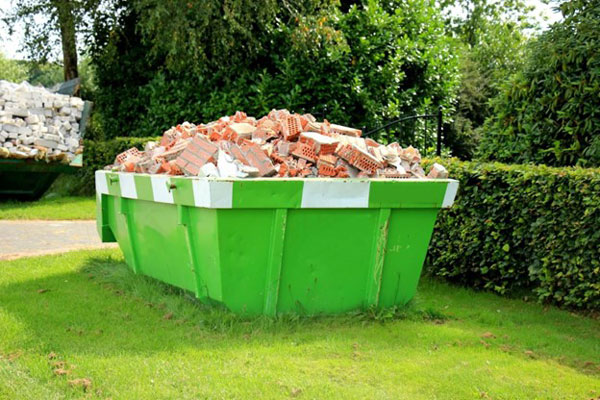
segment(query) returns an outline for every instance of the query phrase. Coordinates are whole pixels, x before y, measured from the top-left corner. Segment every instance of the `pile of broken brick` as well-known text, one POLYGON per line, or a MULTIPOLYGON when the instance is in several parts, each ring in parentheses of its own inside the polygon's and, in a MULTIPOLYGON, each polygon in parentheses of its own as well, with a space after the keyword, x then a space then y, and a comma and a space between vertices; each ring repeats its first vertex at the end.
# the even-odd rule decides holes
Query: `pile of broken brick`
MULTIPOLYGON (((361 130, 330 123, 326 120, 319 122, 310 114, 296 114, 283 110, 273 110, 266 116, 256 119, 238 111, 232 116, 227 116, 206 124, 196 125, 186 122, 165 131, 160 142, 148 142, 143 152, 132 148, 118 155, 114 165, 106 166, 109 170, 140 173, 232 178, 261 177, 315 177, 348 178, 352 177, 405 178, 426 178, 425 173, 420 165, 421 157, 418 151, 411 146, 403 149, 398 143, 383 145, 369 138, 361 138, 361 130)), ((434 164, 427 178, 447 178, 448 174, 442 165, 434 164)))

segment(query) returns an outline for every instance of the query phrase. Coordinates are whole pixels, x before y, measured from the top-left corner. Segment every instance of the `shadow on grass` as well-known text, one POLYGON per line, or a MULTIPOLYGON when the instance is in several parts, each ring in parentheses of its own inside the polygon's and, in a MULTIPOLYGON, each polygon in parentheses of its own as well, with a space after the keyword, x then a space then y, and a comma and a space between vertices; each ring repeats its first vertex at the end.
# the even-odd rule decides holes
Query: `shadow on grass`
MULTIPOLYGON (((125 264, 109 256, 105 258, 89 258, 79 271, 54 275, 7 285, 0 293, 0 304, 24 325, 35 338, 48 338, 46 351, 59 352, 65 350, 105 355, 123 352, 155 352, 172 351, 190 346, 207 349, 230 348, 247 343, 255 338, 262 340, 268 338, 271 343, 290 340, 290 336, 302 333, 304 343, 320 339, 351 326, 355 327, 385 324, 394 321, 403 320, 439 322, 445 317, 441 314, 417 309, 412 305, 382 311, 370 310, 337 316, 312 316, 285 315, 274 318, 238 316, 219 306, 201 304, 192 294, 144 276, 134 274, 125 264)), ((386 338, 373 335, 368 338, 374 345, 386 343, 386 338)))
MULTIPOLYGON (((421 306, 414 301, 405 307, 383 310, 374 309, 337 316, 314 316, 285 315, 275 318, 238 316, 221 307, 204 305, 194 298, 192 294, 143 276, 135 275, 121 259, 106 257, 88 257, 83 266, 77 271, 9 284, 0 289, 0 305, 27 328, 27 335, 36 338, 46 352, 73 352, 97 355, 104 357, 124 353, 139 353, 172 352, 191 347, 209 352, 251 346, 275 346, 280 343, 300 342, 306 344, 327 338, 331 335, 359 337, 374 347, 386 348, 394 339, 394 346, 405 347, 424 344, 399 340, 392 334, 406 328, 405 322, 418 332, 419 324, 441 325, 436 340, 440 342, 469 341, 469 345, 478 345, 482 333, 488 328, 485 322, 471 321, 467 324, 461 324, 462 317, 446 313, 441 305, 421 306), (447 322, 454 323, 451 328, 443 330, 447 322), (374 328, 386 325, 385 329, 374 332, 374 328)), ((587 373, 600 374, 574 362, 578 352, 576 343, 564 343, 564 352, 535 358, 547 358, 587 373)), ((544 331, 535 324, 531 324, 530 338, 544 335, 544 331)), ((521 350, 510 353, 516 358, 531 358, 521 350)), ((472 301, 472 310, 484 309, 487 305, 472 301)))

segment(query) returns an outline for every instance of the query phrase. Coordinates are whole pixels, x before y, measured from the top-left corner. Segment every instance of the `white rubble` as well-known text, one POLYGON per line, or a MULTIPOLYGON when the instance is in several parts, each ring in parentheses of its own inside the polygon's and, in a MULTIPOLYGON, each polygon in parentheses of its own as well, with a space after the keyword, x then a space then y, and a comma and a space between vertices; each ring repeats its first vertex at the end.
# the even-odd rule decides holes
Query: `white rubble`
POLYGON ((81 151, 79 126, 85 102, 79 98, 52 92, 42 87, 33 86, 26 82, 18 84, 0 80, 0 157, 31 158, 69 162, 81 151))

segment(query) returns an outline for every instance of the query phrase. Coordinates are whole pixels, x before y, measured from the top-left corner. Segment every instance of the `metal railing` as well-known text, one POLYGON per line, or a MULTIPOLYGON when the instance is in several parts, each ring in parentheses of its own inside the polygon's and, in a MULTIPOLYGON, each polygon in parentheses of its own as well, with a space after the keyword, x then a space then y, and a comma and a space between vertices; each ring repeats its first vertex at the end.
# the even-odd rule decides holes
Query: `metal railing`
MULTIPOLYGON (((442 139, 443 129, 443 111, 442 106, 439 106, 437 112, 417 115, 413 115, 397 119, 374 129, 364 132, 362 136, 365 137, 369 137, 376 133, 389 128, 400 123, 407 121, 423 119, 436 119, 437 124, 436 131, 436 156, 441 156, 442 139)), ((427 148, 427 138, 428 134, 427 123, 425 129, 426 130, 424 138, 424 147, 427 148)), ((413 141, 416 141, 416 130, 413 130, 413 141)))

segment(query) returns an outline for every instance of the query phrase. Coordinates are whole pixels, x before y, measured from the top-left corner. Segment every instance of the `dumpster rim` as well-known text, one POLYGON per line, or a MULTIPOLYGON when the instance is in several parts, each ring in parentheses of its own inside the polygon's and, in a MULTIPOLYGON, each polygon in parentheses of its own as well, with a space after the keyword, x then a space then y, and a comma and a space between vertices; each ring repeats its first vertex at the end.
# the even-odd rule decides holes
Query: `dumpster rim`
POLYGON ((280 179, 266 178, 219 178, 174 176, 159 174, 145 174, 97 170, 95 176, 97 194, 186 206, 215 209, 248 208, 435 208, 449 208, 453 203, 460 182, 453 179, 408 179, 320 178, 284 178, 280 179))

